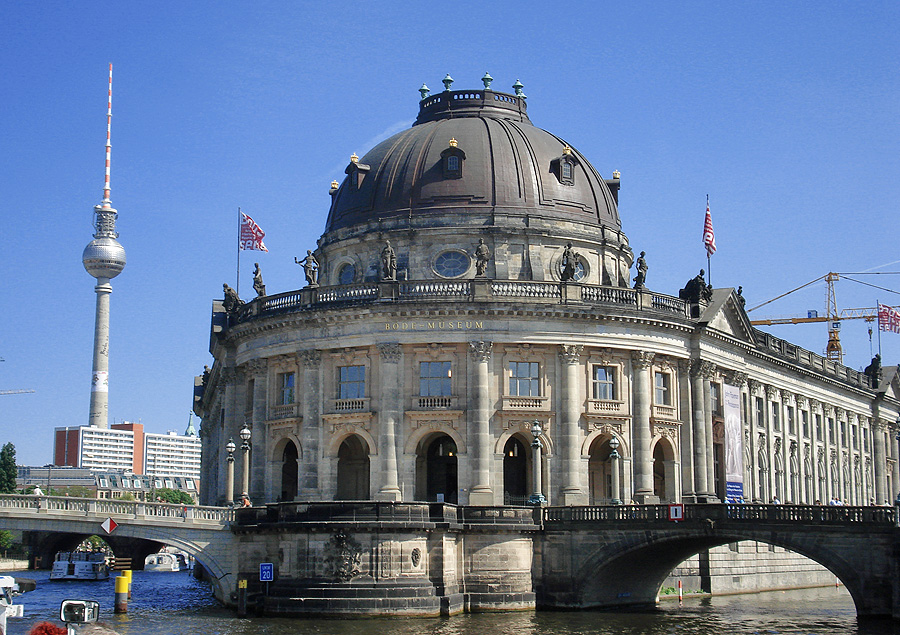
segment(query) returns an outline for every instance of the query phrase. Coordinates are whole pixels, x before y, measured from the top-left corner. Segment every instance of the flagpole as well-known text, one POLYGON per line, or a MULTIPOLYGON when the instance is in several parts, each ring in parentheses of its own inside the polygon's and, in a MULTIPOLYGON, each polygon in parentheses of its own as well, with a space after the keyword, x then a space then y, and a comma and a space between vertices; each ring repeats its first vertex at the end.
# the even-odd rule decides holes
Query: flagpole
POLYGON ((881 323, 880 319, 881 315, 881 308, 880 301, 876 299, 876 307, 878 331, 878 355, 880 356, 882 352, 881 347, 881 323))
MULTIPOLYGON (((711 255, 707 246, 707 258, 708 264, 707 268, 708 278, 708 283, 710 287, 712 287, 711 274, 711 255)), ((709 214, 709 196, 707 193, 707 217, 709 214)))
POLYGON ((238 241, 237 256, 236 279, 236 292, 239 298, 240 296, 240 256, 241 246, 240 242, 241 222, 241 209, 242 208, 238 207, 238 214, 237 218, 238 222, 238 241))

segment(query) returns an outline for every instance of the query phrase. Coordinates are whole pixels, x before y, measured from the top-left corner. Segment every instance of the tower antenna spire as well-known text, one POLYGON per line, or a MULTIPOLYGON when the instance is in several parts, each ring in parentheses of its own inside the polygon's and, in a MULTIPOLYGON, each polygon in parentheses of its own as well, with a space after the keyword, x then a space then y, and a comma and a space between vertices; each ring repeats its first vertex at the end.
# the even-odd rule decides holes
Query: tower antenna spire
POLYGON ((111 120, 112 114, 111 110, 112 92, 112 74, 113 66, 110 62, 109 67, 108 92, 107 129, 106 143, 105 150, 105 178, 104 182, 102 206, 105 208, 111 208, 110 193, 110 174, 111 152, 111 120))

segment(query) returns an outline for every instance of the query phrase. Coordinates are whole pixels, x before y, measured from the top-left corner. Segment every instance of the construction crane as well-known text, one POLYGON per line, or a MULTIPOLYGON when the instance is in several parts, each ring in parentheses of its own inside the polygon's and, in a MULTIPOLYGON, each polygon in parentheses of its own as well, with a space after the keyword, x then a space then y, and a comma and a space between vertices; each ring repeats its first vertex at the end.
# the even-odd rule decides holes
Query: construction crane
POLYGON ((756 306, 748 309, 748 313, 768 304, 820 281, 824 280, 826 284, 826 315, 820 316, 814 311, 810 311, 807 317, 768 318, 750 321, 754 325, 768 325, 795 324, 819 322, 828 322, 828 341, 826 347, 826 358, 842 363, 843 359, 843 353, 839 335, 842 320, 863 319, 870 323, 878 318, 878 307, 837 310, 837 305, 834 285, 842 276, 848 280, 896 294, 896 291, 850 278, 847 276, 856 275, 896 275, 900 272, 875 272, 841 273, 830 272, 818 278, 756 306))

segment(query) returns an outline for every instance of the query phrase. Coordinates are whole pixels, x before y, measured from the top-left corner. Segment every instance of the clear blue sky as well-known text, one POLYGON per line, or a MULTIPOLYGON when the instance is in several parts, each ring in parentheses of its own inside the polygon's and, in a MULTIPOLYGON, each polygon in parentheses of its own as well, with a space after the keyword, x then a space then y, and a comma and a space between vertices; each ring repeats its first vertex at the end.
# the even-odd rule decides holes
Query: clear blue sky
MULTIPOLYGON (((129 264, 112 285, 110 420, 142 421, 149 431, 184 430, 192 403, 192 380, 210 360, 208 344, 211 301, 235 280, 236 208, 240 206, 266 230, 269 253, 243 252, 241 294, 250 298, 253 261, 260 262, 269 294, 300 288, 304 277, 292 260, 314 246, 326 220, 330 180, 341 178, 351 152, 362 156, 377 140, 412 123, 423 81, 436 91, 449 71, 457 88, 478 87, 486 70, 501 91, 522 80, 533 124, 555 132, 580 150, 604 176, 621 170, 620 217, 635 252, 647 251, 648 287, 672 295, 706 263, 700 232, 709 193, 719 252, 712 257, 712 283, 718 287, 743 285, 748 308, 829 272, 900 271, 897 203, 900 198, 900 2, 568 2, 405 2, 332 4, 317 2, 19 2, 0 4, 3 101, 0 107, 0 188, 3 212, 0 390, 35 389, 33 394, 0 395, 0 442, 14 441, 20 464, 41 465, 51 461, 53 427, 87 424, 95 294, 80 257, 92 234, 92 208, 102 197, 108 63, 114 63, 112 198, 129 264)), ((805 315, 808 309, 824 311, 825 291, 821 283, 750 315, 805 315)), ((877 299, 900 305, 899 295, 841 281, 837 289, 839 307, 872 307, 877 299)), ((864 322, 846 322, 842 333, 847 365, 861 369, 871 356, 864 322)), ((825 349, 824 324, 782 327, 774 333, 818 353, 825 349)), ((882 334, 884 364, 900 362, 900 335, 882 334)), ((890 290, 900 288, 900 276, 862 278, 890 290)))

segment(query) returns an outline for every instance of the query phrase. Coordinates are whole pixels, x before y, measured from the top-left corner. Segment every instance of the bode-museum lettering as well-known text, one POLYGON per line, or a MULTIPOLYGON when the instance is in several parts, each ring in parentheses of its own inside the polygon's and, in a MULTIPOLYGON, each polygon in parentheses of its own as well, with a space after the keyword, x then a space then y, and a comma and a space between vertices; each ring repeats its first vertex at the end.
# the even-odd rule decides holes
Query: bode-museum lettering
POLYGON ((450 330, 483 329, 484 325, 483 321, 439 320, 441 321, 434 321, 412 322, 407 321, 401 322, 389 322, 385 323, 385 330, 450 330))

